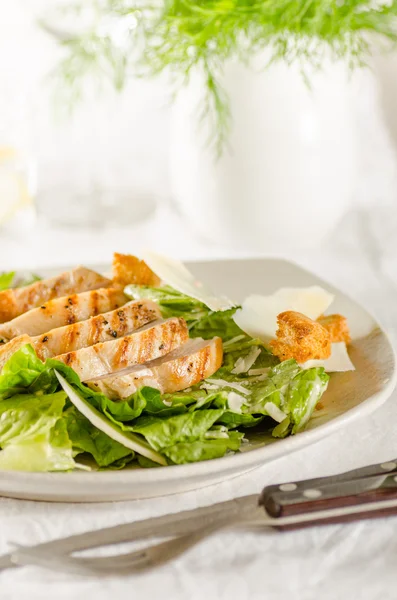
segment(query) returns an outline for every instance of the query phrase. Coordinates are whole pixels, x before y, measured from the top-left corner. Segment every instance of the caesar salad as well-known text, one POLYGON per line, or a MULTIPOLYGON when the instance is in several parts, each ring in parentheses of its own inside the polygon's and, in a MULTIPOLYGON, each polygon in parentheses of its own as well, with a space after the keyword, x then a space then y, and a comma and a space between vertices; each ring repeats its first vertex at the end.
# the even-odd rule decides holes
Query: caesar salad
POLYGON ((132 466, 146 468, 197 462, 221 457, 241 451, 249 431, 255 428, 277 438, 298 434, 306 427, 327 387, 330 373, 355 369, 348 355, 350 337, 347 319, 342 315, 329 313, 334 296, 318 286, 306 288, 283 288, 268 296, 251 295, 240 304, 214 293, 196 279, 181 262, 148 251, 142 258, 115 253, 112 274, 107 276, 81 266, 48 279, 32 275, 26 281, 12 272, 0 275, 0 470, 51 471, 69 471, 77 469, 121 469, 132 466))

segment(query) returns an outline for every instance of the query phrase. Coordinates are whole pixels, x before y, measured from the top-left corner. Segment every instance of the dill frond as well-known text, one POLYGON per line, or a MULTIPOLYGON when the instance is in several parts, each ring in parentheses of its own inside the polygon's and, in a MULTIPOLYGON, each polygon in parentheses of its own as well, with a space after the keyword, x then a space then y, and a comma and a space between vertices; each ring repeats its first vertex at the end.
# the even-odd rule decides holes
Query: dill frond
POLYGON ((152 76, 168 71, 181 86, 188 81, 193 71, 204 73, 206 85, 206 101, 200 117, 213 116, 212 141, 217 153, 221 153, 227 142, 231 119, 228 99, 220 83, 224 64, 229 59, 236 58, 249 64, 250 58, 266 48, 271 51, 270 63, 281 60, 291 64, 297 60, 320 69, 326 52, 336 59, 343 59, 352 68, 366 64, 374 38, 384 38, 394 43, 397 39, 397 0, 380 1, 366 0, 165 0, 152 3, 134 0, 95 0, 95 8, 105 22, 112 22, 118 27, 129 19, 134 18, 134 27, 128 33, 128 43, 122 48, 115 41, 114 36, 101 34, 97 18, 95 27, 84 35, 61 41, 67 52, 58 73, 73 92, 73 97, 78 97, 82 81, 90 70, 111 77, 116 88, 121 89, 130 68, 144 76, 152 76))

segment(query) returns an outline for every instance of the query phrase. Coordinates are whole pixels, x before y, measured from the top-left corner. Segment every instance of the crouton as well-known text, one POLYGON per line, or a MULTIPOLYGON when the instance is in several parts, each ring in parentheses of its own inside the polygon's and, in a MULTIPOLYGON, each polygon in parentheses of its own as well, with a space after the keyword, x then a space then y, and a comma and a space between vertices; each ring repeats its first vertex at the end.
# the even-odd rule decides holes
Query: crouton
POLYGON ((116 287, 124 287, 129 284, 142 285, 156 287, 160 285, 161 281, 157 276, 148 266, 145 262, 132 255, 127 255, 116 253, 114 253, 113 264, 113 282, 116 287))
POLYGON ((273 353, 282 361, 290 359, 294 359, 301 363, 314 359, 324 359, 329 358, 331 351, 331 338, 329 332, 319 323, 298 312, 292 311, 287 311, 278 315, 277 319, 278 323, 278 329, 276 333, 276 339, 270 342, 270 347, 273 353))
POLYGON ((322 316, 317 319, 317 322, 321 324, 329 333, 331 338, 331 343, 338 342, 344 342, 348 345, 351 341, 350 333, 348 327, 347 320, 344 316, 337 314, 326 316, 322 316))

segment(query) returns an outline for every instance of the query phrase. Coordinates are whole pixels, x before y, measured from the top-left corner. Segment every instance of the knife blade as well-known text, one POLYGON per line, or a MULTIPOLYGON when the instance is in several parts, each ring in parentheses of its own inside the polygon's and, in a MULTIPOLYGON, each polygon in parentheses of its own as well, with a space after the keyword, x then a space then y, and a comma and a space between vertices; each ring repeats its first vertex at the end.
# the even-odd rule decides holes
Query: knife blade
MULTIPOLYGON (((67 554, 92 548, 152 537, 162 537, 184 535, 219 518, 229 518, 237 524, 240 519, 245 526, 250 522, 284 529, 361 518, 367 513, 368 517, 390 514, 395 514, 397 510, 397 458, 386 462, 352 470, 342 474, 294 482, 287 482, 265 487, 260 496, 255 495, 247 496, 205 507, 131 523, 123 524, 99 530, 83 533, 29 547, 29 551, 40 550, 40 554, 47 553, 67 554)), ((15 567, 15 553, 11 552, 0 558, 0 570, 15 567)))

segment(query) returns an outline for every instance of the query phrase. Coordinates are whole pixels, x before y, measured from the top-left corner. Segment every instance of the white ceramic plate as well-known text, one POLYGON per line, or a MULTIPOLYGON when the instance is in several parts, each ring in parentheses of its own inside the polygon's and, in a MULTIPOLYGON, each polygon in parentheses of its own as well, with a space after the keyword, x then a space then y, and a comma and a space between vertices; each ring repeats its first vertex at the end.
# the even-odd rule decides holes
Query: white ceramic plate
MULTIPOLYGON (((152 497, 186 491, 214 484, 256 468, 267 462, 288 454, 324 438, 347 423, 367 415, 372 412, 388 398, 394 388, 397 378, 394 352, 387 336, 367 311, 347 296, 295 264, 282 260, 268 259, 195 262, 189 266, 196 276, 217 291, 241 302, 245 296, 252 293, 270 294, 281 286, 300 287, 319 284, 336 293, 336 299, 331 311, 343 314, 348 318, 353 340, 349 352, 357 371, 332 375, 329 387, 313 417, 305 431, 289 438, 278 440, 271 439, 267 436, 251 438, 250 444, 244 445, 244 452, 215 460, 185 465, 148 469, 129 469, 121 471, 53 473, 0 472, 0 495, 17 498, 52 501, 85 502, 111 501, 152 497)), ((47 270, 43 275, 53 275, 47 270)))

